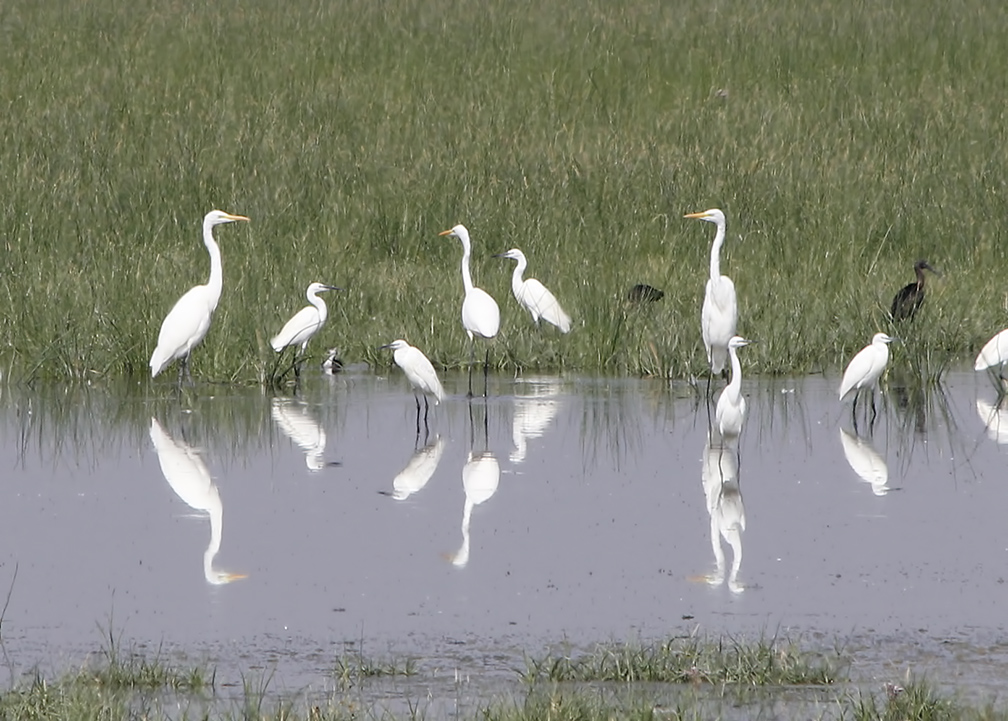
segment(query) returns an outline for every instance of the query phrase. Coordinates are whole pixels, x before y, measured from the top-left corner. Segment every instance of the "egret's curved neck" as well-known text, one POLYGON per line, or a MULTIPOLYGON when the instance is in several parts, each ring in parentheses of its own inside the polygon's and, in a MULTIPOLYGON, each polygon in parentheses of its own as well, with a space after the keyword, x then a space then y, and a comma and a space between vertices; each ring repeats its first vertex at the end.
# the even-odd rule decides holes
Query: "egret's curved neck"
POLYGON ((319 315, 319 323, 325 323, 327 316, 327 306, 323 299, 316 294, 316 292, 312 291, 307 294, 308 301, 315 307, 319 315))
POLYGON ((741 368, 736 348, 729 346, 729 353, 731 361, 732 373, 730 381, 725 391, 730 392, 734 398, 740 394, 741 382, 741 368))
POLYGON ((517 259, 517 263, 512 276, 512 286, 514 294, 518 294, 523 285, 523 274, 527 266, 527 261, 525 257, 521 256, 517 259))
POLYGON ((471 249, 470 240, 467 233, 461 231, 458 235, 463 247, 463 254, 461 262, 461 270, 465 292, 468 294, 474 287, 470 273, 469 264, 471 249))
POLYGON ((205 223, 203 229, 203 239, 209 253, 211 262, 210 276, 207 285, 213 293, 214 297, 214 305, 218 302, 222 291, 223 276, 222 273, 222 262, 220 249, 212 234, 212 225, 205 223))
POLYGON ((717 230, 711 249, 710 264, 710 278, 717 281, 721 276, 720 269, 720 253, 725 237, 725 224, 722 222, 716 222, 717 230))
POLYGON ((213 561, 219 550, 221 544, 222 530, 222 505, 218 503, 208 509, 210 516, 211 534, 210 541, 204 553, 204 570, 206 578, 209 579, 213 576, 213 561))

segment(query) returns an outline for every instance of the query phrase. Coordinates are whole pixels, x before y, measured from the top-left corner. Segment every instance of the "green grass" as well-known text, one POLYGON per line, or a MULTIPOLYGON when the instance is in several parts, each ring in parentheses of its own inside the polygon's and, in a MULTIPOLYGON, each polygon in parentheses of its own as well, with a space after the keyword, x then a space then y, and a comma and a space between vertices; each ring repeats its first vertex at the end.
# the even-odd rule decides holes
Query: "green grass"
POLYGON ((252 224, 219 228, 226 288, 211 331, 193 359, 197 379, 262 382, 274 360, 265 341, 303 304, 307 283, 319 279, 348 289, 330 300, 330 322, 309 349, 340 346, 347 361, 390 362, 375 346, 403 336, 443 367, 457 368, 469 357, 459 318, 461 247, 436 233, 462 221, 473 233, 475 280, 502 304, 502 331, 490 354, 499 368, 542 368, 687 377, 705 368, 697 325, 713 228, 681 214, 718 205, 730 218, 722 269, 736 280, 740 301, 740 332, 762 342, 746 351, 747 371, 796 374, 840 365, 886 323, 884 311, 920 256, 942 269, 912 330, 925 355, 961 364, 1006 323, 1008 113, 1008 7, 982 0, 925 0, 924 4, 789 0, 558 2, 416 0, 312 2, 131 3, 12 0, 0 14, 0 373, 17 378, 144 377, 161 321, 177 297, 209 273, 198 224, 211 207, 251 216, 252 224), (489 257, 514 245, 527 252, 530 272, 555 292, 576 320, 569 336, 534 328, 509 295, 510 263, 489 257), (665 299, 649 308, 627 308, 622 296, 637 281, 664 288, 665 299))
MULTIPOLYGON (((379 673, 358 673, 358 658, 343 665, 354 673, 356 681, 329 691, 277 692, 271 689, 272 673, 246 679, 239 695, 219 696, 213 684, 181 684, 178 678, 208 678, 206 669, 178 670, 158 654, 152 660, 131 652, 124 660, 114 647, 101 655, 103 660, 49 681, 39 671, 12 687, 0 690, 0 719, 68 721, 100 719, 239 719, 329 721, 356 719, 411 719, 440 717, 438 709, 454 718, 498 721, 651 719, 787 718, 850 719, 854 721, 949 720, 1002 720, 1008 718, 1003 709, 992 704, 975 705, 938 691, 932 683, 909 677, 900 684, 872 682, 868 689, 821 675, 760 673, 734 677, 729 673, 713 686, 701 677, 650 679, 644 670, 619 678, 600 675, 594 670, 575 679, 546 678, 538 669, 510 693, 502 690, 491 698, 471 698, 469 689, 431 693, 437 672, 395 662, 366 662, 366 667, 385 669, 379 673), (419 676, 415 686, 404 685, 391 697, 387 688, 369 697, 367 684, 380 683, 387 674, 419 676), (449 702, 447 707, 437 707, 438 700, 449 702)), ((726 670, 740 657, 793 656, 785 665, 795 668, 821 668, 820 656, 794 644, 699 641, 699 656, 726 670)), ((606 653, 624 654, 630 664, 645 669, 653 662, 639 660, 637 650, 610 644, 606 653)))

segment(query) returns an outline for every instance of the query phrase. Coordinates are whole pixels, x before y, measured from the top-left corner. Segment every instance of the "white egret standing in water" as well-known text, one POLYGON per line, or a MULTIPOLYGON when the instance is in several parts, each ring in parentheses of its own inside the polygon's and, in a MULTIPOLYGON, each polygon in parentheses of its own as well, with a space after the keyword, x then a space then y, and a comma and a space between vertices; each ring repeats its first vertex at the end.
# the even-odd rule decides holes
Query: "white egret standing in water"
POLYGON ((1004 366, 1008 361, 1008 328, 993 336, 983 347, 975 360, 975 371, 991 370, 1003 378, 1004 366))
POLYGON ((533 278, 523 280, 523 274, 527 266, 527 260, 524 254, 520 249, 515 248, 494 256, 512 259, 517 261, 512 277, 512 290, 516 299, 532 316, 534 322, 538 325, 540 318, 555 326, 563 333, 569 333, 571 326, 571 319, 561 306, 554 295, 539 281, 533 278))
POLYGON ((862 388, 867 388, 871 397, 871 417, 873 421, 876 415, 874 397, 874 390, 888 362, 889 354, 888 346, 894 339, 886 334, 881 332, 874 335, 871 343, 856 354, 845 370, 839 390, 839 398, 841 403, 853 397, 852 414, 856 427, 856 412, 857 396, 862 388))
POLYGON ((727 359, 729 340, 736 334, 737 316, 737 297, 733 281, 727 276, 720 274, 720 252, 725 238, 726 228, 726 218, 720 209, 711 209, 703 212, 687 214, 685 218, 697 219, 716 224, 716 234, 711 248, 710 259, 710 276, 707 282, 701 317, 702 335, 712 375, 721 373, 725 366, 727 359))
POLYGON ((741 392, 742 375, 737 349, 747 345, 752 342, 739 336, 733 336, 729 341, 728 346, 732 369, 730 382, 721 393, 716 406, 715 419, 722 437, 736 437, 740 435, 746 414, 746 401, 741 392))
POLYGON ((207 284, 193 287, 177 301, 162 323, 156 347, 150 359, 151 378, 156 377, 172 360, 180 359, 179 374, 179 386, 182 380, 184 370, 188 376, 188 359, 192 349, 202 341, 209 329, 213 314, 219 302, 222 290, 222 265, 220 248, 213 237, 212 230, 216 225, 238 221, 250 221, 246 216, 233 215, 219 210, 213 210, 203 218, 203 240, 209 254, 211 263, 210 275, 207 284))
POLYGON ((307 287, 306 296, 310 304, 297 312, 270 341, 273 351, 280 352, 288 346, 300 346, 300 351, 295 350, 294 366, 295 376, 299 378, 299 357, 303 356, 308 342, 320 329, 327 319, 327 307, 323 299, 318 297, 318 293, 333 290, 340 290, 336 287, 318 282, 313 282, 307 287))
MULTIPOLYGON (((441 232, 441 236, 453 236, 461 241, 463 248, 463 255, 461 263, 461 271, 465 293, 462 308, 462 324, 470 339, 469 385, 468 396, 473 396, 471 375, 474 358, 474 335, 489 340, 496 336, 499 330, 500 322, 499 307, 492 297, 483 290, 473 285, 469 265, 471 246, 469 234, 464 225, 458 224, 451 229, 441 232)), ((488 371, 489 365, 489 348, 487 348, 484 366, 484 398, 487 394, 488 371)))
POLYGON ((172 439, 164 430, 155 418, 151 418, 150 434, 163 475, 179 498, 193 509, 207 513, 210 519, 211 537, 203 557, 203 568, 206 581, 216 586, 247 577, 246 575, 219 571, 212 566, 220 547, 222 535, 222 504, 217 487, 212 481, 208 470, 196 451, 186 444, 172 439))
POLYGON ((444 390, 433 366, 427 357, 417 348, 411 345, 404 340, 398 339, 379 348, 394 350, 393 356, 395 363, 402 369, 414 391, 417 414, 417 434, 419 434, 419 417, 420 409, 419 398, 415 395, 418 390, 424 397, 424 422, 426 426, 428 415, 428 396, 433 397, 437 406, 444 398, 444 390))

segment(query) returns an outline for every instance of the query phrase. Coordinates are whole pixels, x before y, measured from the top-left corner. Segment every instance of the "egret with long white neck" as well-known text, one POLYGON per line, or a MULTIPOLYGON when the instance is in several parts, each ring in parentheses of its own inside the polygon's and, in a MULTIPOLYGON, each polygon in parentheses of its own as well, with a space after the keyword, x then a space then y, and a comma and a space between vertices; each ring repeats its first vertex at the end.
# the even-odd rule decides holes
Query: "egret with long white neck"
POLYGON ((569 332, 571 327, 571 318, 562 308, 554 295, 539 281, 533 278, 523 279, 523 274, 527 267, 527 258, 520 249, 515 248, 495 256, 512 259, 517 262, 512 277, 512 290, 516 299, 532 316, 534 322, 538 325, 540 318, 555 326, 563 333, 569 332))
POLYGON ((155 377, 174 360, 180 359, 179 374, 179 386, 182 380, 184 370, 188 376, 188 358, 193 348, 202 341, 209 329, 213 314, 219 302, 222 291, 222 265, 220 248, 213 237, 212 230, 216 225, 238 221, 249 221, 248 217, 230 214, 219 210, 213 210, 203 218, 203 240, 210 256, 211 265, 210 276, 207 284, 193 287, 178 300, 163 321, 159 334, 157 345, 150 359, 151 377, 155 377))
POLYGON ((321 328, 327 318, 327 307, 323 299, 318 297, 318 293, 333 290, 340 290, 336 287, 318 282, 313 282, 307 287, 306 296, 310 304, 297 312, 270 341, 272 347, 276 352, 280 352, 287 347, 294 346, 300 346, 300 350, 295 352, 294 366, 295 376, 300 377, 299 358, 303 358, 306 346, 309 341, 321 328))
POLYGON ((707 282, 701 317, 702 335, 712 375, 721 373, 726 364, 729 340, 736 334, 737 318, 737 299, 735 287, 732 280, 720 272, 720 252, 725 239, 726 221, 723 212, 718 209, 711 209, 703 212, 687 214, 685 218, 698 219, 716 224, 716 234, 711 248, 710 261, 710 276, 707 282))
POLYGON ((739 336, 733 336, 727 344, 731 366, 731 380, 721 394, 716 405, 715 418, 721 436, 725 438, 736 438, 740 435, 746 414, 746 402, 741 392, 742 373, 737 349, 747 345, 752 342, 739 336))
MULTIPOLYGON (((463 248, 461 271, 465 294, 462 306, 462 324, 470 339, 469 385, 468 394, 472 398, 472 367, 474 360, 474 336, 489 340, 496 336, 499 330, 500 322, 499 306, 490 295, 473 284, 469 267, 471 248, 469 234, 464 225, 459 224, 448 230, 444 231, 438 235, 456 237, 461 241, 463 248)), ((484 398, 487 394, 489 359, 489 351, 487 347, 484 365, 484 398)))

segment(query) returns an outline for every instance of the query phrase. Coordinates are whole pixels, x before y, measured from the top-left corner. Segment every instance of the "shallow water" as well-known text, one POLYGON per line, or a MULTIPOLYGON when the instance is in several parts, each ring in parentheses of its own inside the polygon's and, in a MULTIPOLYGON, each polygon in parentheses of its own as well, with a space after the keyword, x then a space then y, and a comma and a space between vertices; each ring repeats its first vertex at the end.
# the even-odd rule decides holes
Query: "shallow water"
POLYGON ((841 644, 854 656, 853 675, 868 683, 902 679, 907 668, 967 691, 995 688, 1008 670, 1005 605, 1008 544, 1004 523, 1008 418, 994 408, 996 393, 984 377, 953 372, 927 394, 888 389, 871 435, 864 419, 854 434, 848 409, 835 402, 836 379, 811 378, 748 383, 749 418, 738 446, 708 442, 708 409, 689 386, 645 380, 526 377, 491 381, 491 398, 466 401, 462 376, 447 377, 448 401, 430 411, 429 433, 415 437, 415 403, 401 376, 349 375, 308 379, 296 398, 208 384, 179 399, 102 391, 2 389, 0 422, 0 601, 12 587, 1 630, 12 680, 36 665, 58 670, 101 647, 110 633, 131 644, 213 663, 225 683, 264 667, 283 689, 324 686, 337 658, 348 651, 376 659, 417 657, 452 683, 460 678, 513 679, 525 653, 611 640, 656 639, 684 633, 787 636, 813 648, 841 644))

